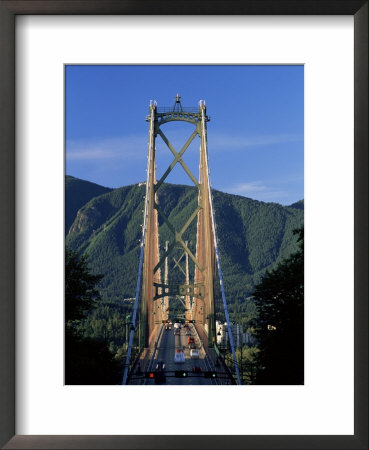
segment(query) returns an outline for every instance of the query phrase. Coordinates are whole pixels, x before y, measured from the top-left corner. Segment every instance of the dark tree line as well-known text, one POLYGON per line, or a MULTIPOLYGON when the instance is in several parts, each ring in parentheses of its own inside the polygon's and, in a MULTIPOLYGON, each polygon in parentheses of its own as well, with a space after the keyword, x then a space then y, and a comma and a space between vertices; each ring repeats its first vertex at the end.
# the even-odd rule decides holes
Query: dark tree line
POLYGON ((81 321, 89 311, 96 307, 100 297, 96 284, 102 279, 102 275, 92 275, 89 270, 86 256, 79 257, 78 253, 67 248, 65 255, 65 384, 80 385, 86 385, 119 384, 122 376, 122 365, 114 359, 105 342, 82 337, 81 321))
POLYGON ((267 273, 256 287, 253 295, 258 313, 258 318, 255 322, 255 332, 258 342, 259 352, 257 358, 258 372, 256 380, 256 384, 291 385, 304 384, 304 230, 302 228, 293 232, 298 236, 299 250, 283 261, 273 270, 267 273))

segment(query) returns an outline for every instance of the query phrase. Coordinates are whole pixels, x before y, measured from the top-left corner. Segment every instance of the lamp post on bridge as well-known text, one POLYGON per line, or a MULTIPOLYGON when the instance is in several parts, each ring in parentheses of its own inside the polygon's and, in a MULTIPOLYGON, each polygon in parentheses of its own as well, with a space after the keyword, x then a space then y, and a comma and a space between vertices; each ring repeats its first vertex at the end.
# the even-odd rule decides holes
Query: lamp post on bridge
POLYGON ((129 314, 127 314, 125 318, 125 342, 128 343, 128 328, 129 322, 131 315, 129 314))

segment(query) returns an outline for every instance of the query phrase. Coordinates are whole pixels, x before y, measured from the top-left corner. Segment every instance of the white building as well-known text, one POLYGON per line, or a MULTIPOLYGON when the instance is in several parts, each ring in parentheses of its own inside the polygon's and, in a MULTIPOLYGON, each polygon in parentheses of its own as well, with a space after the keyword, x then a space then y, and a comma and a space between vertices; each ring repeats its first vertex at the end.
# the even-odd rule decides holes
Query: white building
POLYGON ((217 345, 223 347, 228 346, 229 338, 228 328, 230 327, 232 334, 235 347, 239 347, 244 344, 252 345, 254 341, 253 336, 249 333, 243 332, 241 324, 235 324, 231 323, 229 326, 226 322, 222 323, 216 320, 216 325, 217 345))

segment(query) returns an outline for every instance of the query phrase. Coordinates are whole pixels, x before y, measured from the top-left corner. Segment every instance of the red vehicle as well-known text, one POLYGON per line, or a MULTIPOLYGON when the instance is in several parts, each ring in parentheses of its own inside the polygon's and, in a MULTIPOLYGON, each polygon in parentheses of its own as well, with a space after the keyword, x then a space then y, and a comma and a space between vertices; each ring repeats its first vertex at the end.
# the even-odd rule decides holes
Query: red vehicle
POLYGON ((189 336, 187 342, 188 344, 195 343, 195 341, 194 337, 189 336))

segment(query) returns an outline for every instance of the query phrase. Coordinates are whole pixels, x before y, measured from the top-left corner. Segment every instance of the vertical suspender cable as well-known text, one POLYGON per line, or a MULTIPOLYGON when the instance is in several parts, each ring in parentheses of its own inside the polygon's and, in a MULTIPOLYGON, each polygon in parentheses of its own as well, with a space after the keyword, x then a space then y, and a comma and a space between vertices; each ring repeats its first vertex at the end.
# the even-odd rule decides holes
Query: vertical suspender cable
POLYGON ((208 161, 207 144, 207 140, 205 124, 205 108, 203 104, 202 109, 202 132, 203 146, 205 153, 205 159, 207 166, 207 170, 208 186, 210 209, 214 242, 216 254, 216 259, 220 284, 222 298, 225 314, 226 319, 228 326, 228 332, 231 349, 233 357, 238 384, 241 385, 242 383, 240 376, 238 364, 236 356, 235 351, 232 332, 230 325, 229 315, 228 312, 225 294, 219 254, 215 224, 213 209, 212 198, 210 184, 210 177, 208 161))
POLYGON ((139 297, 143 264, 144 248, 145 244, 146 228, 148 208, 149 190, 150 162, 153 156, 152 153, 154 142, 154 107, 151 107, 151 111, 149 135, 149 147, 147 167, 146 190, 145 204, 144 215, 144 220, 142 230, 142 235, 140 247, 139 265, 137 281, 133 314, 132 323, 132 330, 130 330, 129 340, 122 384, 125 385, 127 382, 130 358, 132 349, 133 339, 135 329, 135 325, 139 301, 139 297))

